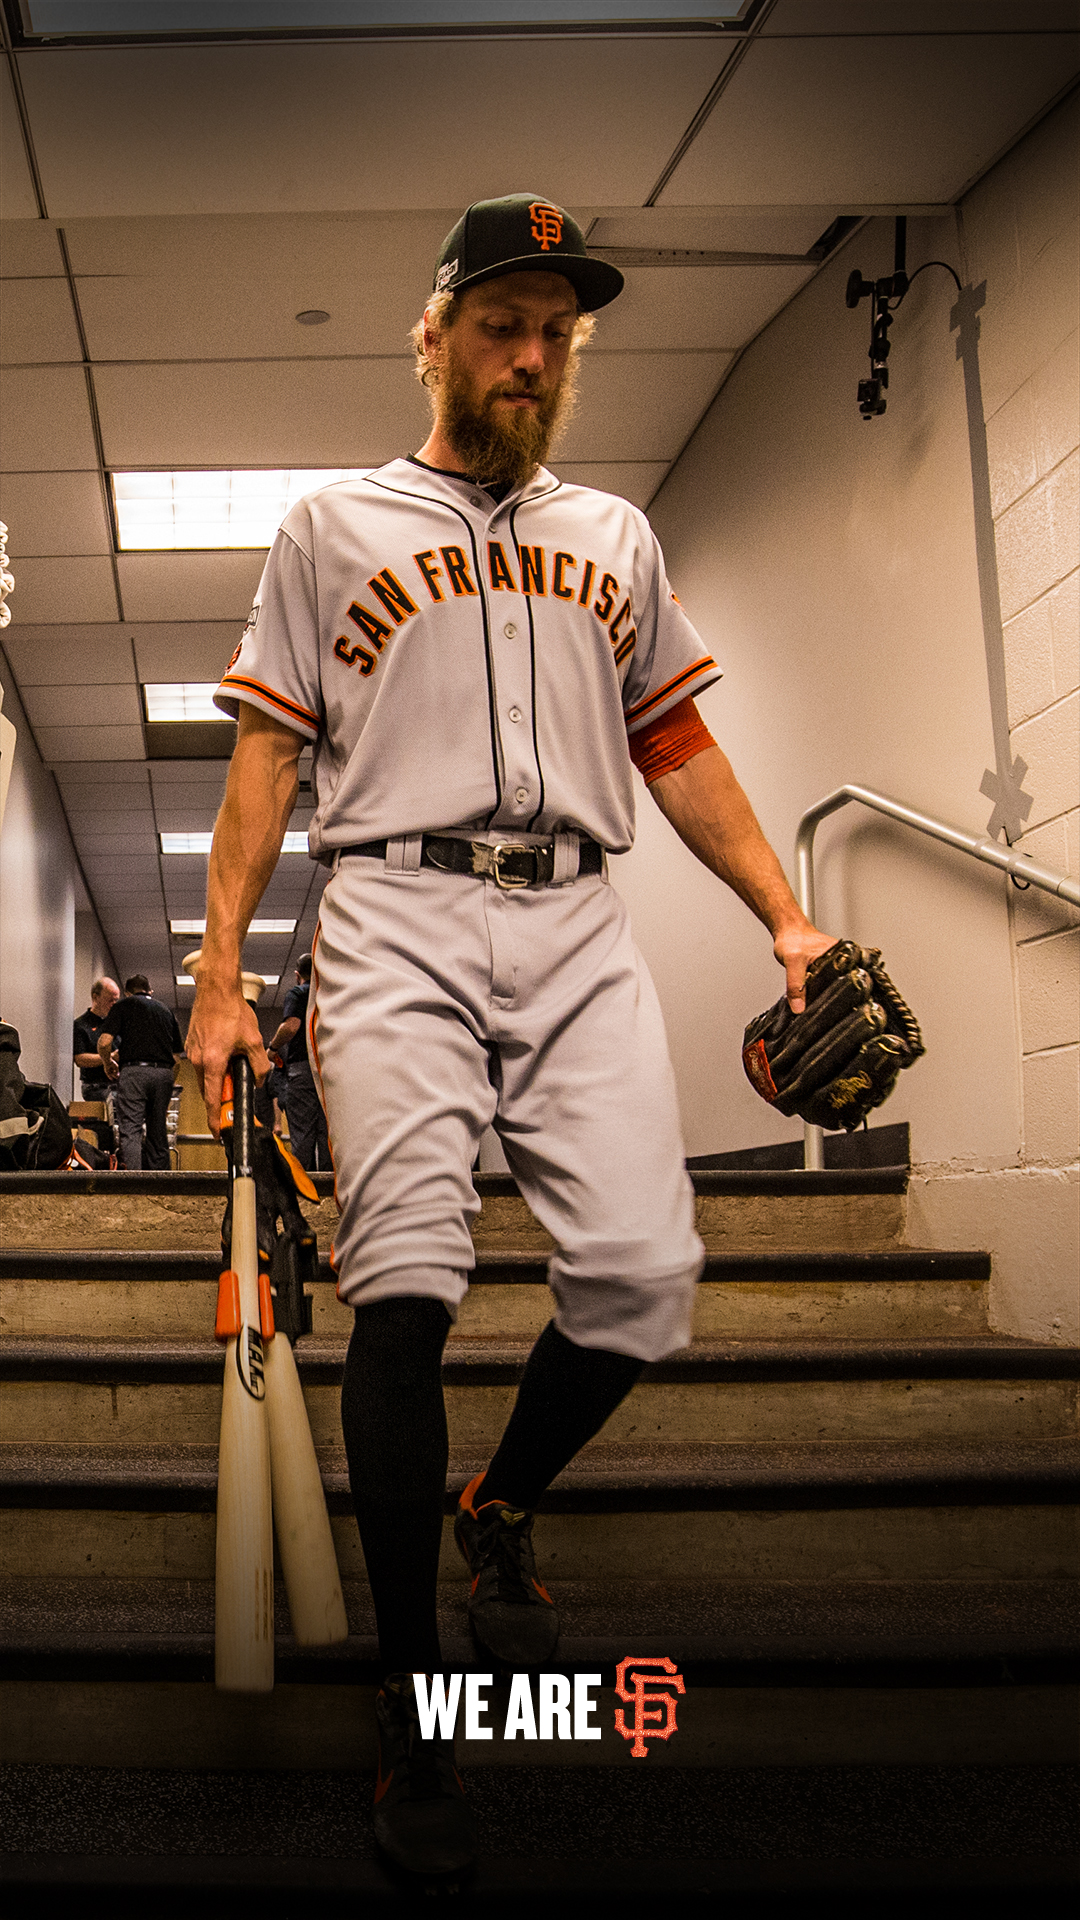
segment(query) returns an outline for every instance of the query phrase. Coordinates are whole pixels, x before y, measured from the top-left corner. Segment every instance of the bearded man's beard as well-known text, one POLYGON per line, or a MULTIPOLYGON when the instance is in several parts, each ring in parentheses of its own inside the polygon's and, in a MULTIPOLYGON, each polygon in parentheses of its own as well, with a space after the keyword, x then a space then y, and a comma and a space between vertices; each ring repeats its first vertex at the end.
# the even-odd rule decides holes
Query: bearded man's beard
POLYGON ((555 390, 545 391, 535 381, 494 389, 478 397, 471 379, 454 361, 452 337, 437 388, 440 425, 471 477, 478 481, 513 488, 525 485, 546 461, 550 447, 571 416, 576 396, 572 362, 555 390), (537 404, 533 409, 495 408, 499 398, 507 392, 535 397, 537 404))

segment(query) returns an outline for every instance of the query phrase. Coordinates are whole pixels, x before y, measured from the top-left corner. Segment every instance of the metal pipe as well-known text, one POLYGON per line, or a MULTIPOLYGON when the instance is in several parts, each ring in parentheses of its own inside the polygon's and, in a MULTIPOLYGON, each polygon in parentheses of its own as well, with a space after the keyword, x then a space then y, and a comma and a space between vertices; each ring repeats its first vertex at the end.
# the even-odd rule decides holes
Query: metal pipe
MULTIPOLYGON (((799 822, 795 846, 798 899, 803 912, 813 922, 816 916, 813 844, 817 825, 828 815, 855 800, 895 820, 1080 908, 1080 881, 1041 866, 1007 844, 961 830, 876 791, 849 782, 806 811, 799 822)), ((824 1137, 821 1129, 804 1123, 804 1168, 819 1170, 824 1166, 824 1137)))

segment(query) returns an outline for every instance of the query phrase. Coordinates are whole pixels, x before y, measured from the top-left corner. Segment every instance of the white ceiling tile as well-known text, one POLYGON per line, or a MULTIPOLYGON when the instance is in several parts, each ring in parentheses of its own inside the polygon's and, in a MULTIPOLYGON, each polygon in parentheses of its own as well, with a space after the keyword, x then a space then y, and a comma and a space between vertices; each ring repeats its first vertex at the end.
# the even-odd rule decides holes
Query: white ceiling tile
POLYGON ((82 789, 95 785, 133 787, 139 786, 146 787, 147 771, 145 765, 136 768, 126 761, 101 760, 97 763, 88 765, 82 763, 68 767, 60 764, 53 767, 62 790, 66 790, 68 785, 82 789))
MULTIPOLYGON (((166 796, 167 789, 155 792, 155 811, 159 830, 163 832, 204 832, 213 830, 219 807, 166 796)), ((205 855, 167 855, 170 866, 188 859, 201 859, 205 870, 205 855)), ((182 788, 177 790, 181 795, 192 790, 182 788)))
POLYGON ((67 282, 56 278, 0 279, 0 362, 5 365, 57 362, 81 362, 82 352, 67 282))
POLYGON ((1076 72, 1080 42, 1075 35, 1015 35, 837 38, 755 41, 661 197, 662 205, 836 200, 840 204, 939 202, 951 200, 1076 72))
POLYGON ((73 222, 68 240, 90 352, 95 359, 141 360, 328 357, 357 354, 401 355, 430 290, 434 266, 453 213, 213 216, 73 222), (312 309, 327 311, 331 319, 318 326, 300 326, 295 314, 312 309))
MULTIPOLYGON (((99 844, 107 850, 114 845, 128 844, 133 855, 139 853, 147 858, 157 859, 157 840, 148 787, 144 782, 137 788, 118 784, 110 789, 96 788, 97 799, 81 797, 77 831, 80 846, 95 850, 99 844)), ((65 798, 72 790, 65 785, 65 798)))
POLYGON ((13 624, 6 632, 4 644, 20 688, 65 685, 77 675, 90 677, 95 684, 134 685, 135 677, 131 646, 126 630, 119 625, 41 626, 21 628, 13 624))
POLYGON ((665 349, 738 349, 754 336, 813 274, 814 267, 736 267, 626 268, 626 286, 616 303, 599 314, 594 347, 598 351, 650 348, 665 349))
POLYGON ((162 624, 158 626, 137 625, 132 628, 140 680, 148 682, 169 682, 176 680, 195 682, 217 681, 223 674, 239 639, 241 629, 236 620, 222 622, 162 624))
POLYGON ((20 626, 49 625, 82 619, 89 623, 106 622, 118 612, 111 561, 104 557, 77 557, 23 558, 14 552, 10 557, 15 586, 9 601, 13 623, 20 626))
POLYGON ((97 468, 97 459, 84 374, 80 367, 17 369, 0 371, 0 413, 5 425, 0 450, 0 464, 5 472, 73 471, 97 468))
POLYGON ((0 278, 37 275, 64 278, 64 268, 56 232, 53 226, 37 217, 16 219, 4 217, 0 231, 0 278))
POLYGON ((406 357, 345 361, 254 362, 104 367, 95 375, 106 458, 111 467, 365 466, 379 464, 422 443, 429 429, 429 406, 406 357))
POLYGON ((669 470, 667 462, 613 463, 566 463, 556 460, 551 463, 551 470, 566 482, 616 494, 644 510, 669 470))
POLYGON ((161 791, 170 799, 178 788, 193 792, 199 790, 204 797, 199 804, 209 804, 210 791, 224 791, 226 768, 223 762, 198 760, 155 761, 149 769, 155 792, 161 791))
POLYGON ((640 39, 492 40, 50 50, 20 54, 20 67, 47 202, 54 217, 219 212, 304 212, 444 206, 457 209, 516 185, 564 204, 642 204, 731 49, 712 40, 646 37, 640 39))
POLYGON ((37 731, 38 744, 43 758, 48 762, 88 759, 99 760, 104 756, 117 759, 142 760, 144 755, 142 727, 118 725, 105 727, 49 727, 37 731))
POLYGON ((21 473, 0 475, 0 514, 9 528, 9 550, 34 557, 64 555, 108 554, 111 550, 111 540, 97 471, 78 473, 21 473))
POLYGON ((765 37, 793 34, 849 34, 928 33, 1072 30, 1075 26, 1075 7, 1071 0, 888 0, 888 5, 879 0, 780 0, 760 29, 765 37))
POLYGON ((6 58, 0 65, 0 216, 5 222, 37 219, 38 208, 19 120, 11 79, 6 58))
POLYGON ((598 356, 583 369, 580 403, 561 450, 564 461, 669 462, 678 455, 716 391, 731 356, 719 354, 693 353, 676 354, 615 353, 598 356))
POLYGON ((122 726, 139 725, 141 718, 139 696, 134 686, 102 685, 28 686, 23 695, 27 713, 35 730, 45 727, 122 726))
POLYGON ((125 613, 137 622, 171 621, 243 621, 249 611, 265 560, 265 554, 243 550, 234 552, 132 554, 119 556, 118 565, 125 613))

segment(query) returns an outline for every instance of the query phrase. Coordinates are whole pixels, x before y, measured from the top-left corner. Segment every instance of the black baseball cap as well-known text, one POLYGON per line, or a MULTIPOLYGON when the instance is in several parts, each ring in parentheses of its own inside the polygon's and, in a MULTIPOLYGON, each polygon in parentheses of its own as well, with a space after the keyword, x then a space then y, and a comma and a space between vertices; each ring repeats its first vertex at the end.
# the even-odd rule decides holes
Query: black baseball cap
POLYGON ((471 205, 444 241, 436 266, 432 291, 454 291, 514 272, 536 270, 562 274, 574 287, 583 311, 593 311, 613 301, 624 287, 623 275, 614 267, 588 255, 584 234, 570 215, 539 194, 520 193, 471 205))

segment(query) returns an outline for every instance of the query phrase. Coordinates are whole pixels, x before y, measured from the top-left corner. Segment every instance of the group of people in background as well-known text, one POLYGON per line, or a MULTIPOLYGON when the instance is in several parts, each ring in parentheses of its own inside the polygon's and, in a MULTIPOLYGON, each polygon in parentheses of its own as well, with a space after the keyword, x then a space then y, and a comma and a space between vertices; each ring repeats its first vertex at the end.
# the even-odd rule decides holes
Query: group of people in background
MULTIPOLYGON (((172 1009, 154 997, 148 977, 138 973, 126 979, 123 994, 115 981, 105 976, 92 984, 89 1008, 73 1022, 73 1057, 79 1070, 82 1101, 106 1104, 115 1123, 121 1167, 131 1170, 167 1170, 170 1166, 167 1119, 178 1061, 183 1057, 183 1041, 172 1009)), ((304 954, 296 964, 294 985, 286 994, 281 1021, 267 1048, 275 1068, 257 1097, 257 1116, 263 1124, 281 1133, 283 1115, 287 1121, 292 1150, 307 1171, 330 1170, 327 1128, 307 1052, 307 1009, 312 967, 312 955, 304 954)))

